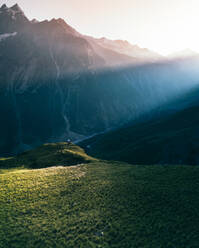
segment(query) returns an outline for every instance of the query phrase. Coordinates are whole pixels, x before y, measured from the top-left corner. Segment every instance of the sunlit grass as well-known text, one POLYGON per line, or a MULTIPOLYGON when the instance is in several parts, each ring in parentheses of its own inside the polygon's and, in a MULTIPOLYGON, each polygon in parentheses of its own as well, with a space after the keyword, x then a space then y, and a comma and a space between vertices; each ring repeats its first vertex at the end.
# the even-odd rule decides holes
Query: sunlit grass
POLYGON ((178 166, 134 166, 122 163, 96 161, 91 163, 68 167, 60 166, 33 170, 24 168, 5 170, 1 170, 0 179, 0 247, 26 248, 47 247, 65 247, 69 248, 84 247, 112 247, 123 248, 142 247, 155 248, 160 247, 165 248, 173 247, 177 248, 198 247, 199 241, 199 236, 198 232, 199 224, 198 208, 199 204, 199 171, 198 167, 178 166))
POLYGON ((40 168, 44 168, 52 166, 69 166, 94 161, 95 159, 89 156, 85 153, 83 149, 73 144, 69 144, 62 142, 58 143, 49 143, 41 146, 33 150, 25 152, 15 157, 1 159, 0 162, 0 168, 11 168, 16 167, 35 168, 33 169, 40 168))

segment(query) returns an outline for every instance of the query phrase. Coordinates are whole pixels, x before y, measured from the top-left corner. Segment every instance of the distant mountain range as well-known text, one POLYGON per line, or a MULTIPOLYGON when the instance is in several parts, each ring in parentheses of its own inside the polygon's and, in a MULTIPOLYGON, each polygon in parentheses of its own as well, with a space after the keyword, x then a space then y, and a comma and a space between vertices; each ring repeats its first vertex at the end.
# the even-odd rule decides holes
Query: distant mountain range
POLYGON ((92 44, 93 42, 106 49, 109 49, 118 53, 133 57, 134 58, 135 58, 137 62, 140 60, 140 62, 153 62, 158 61, 163 59, 163 56, 160 55, 146 48, 140 48, 139 46, 130 44, 128 41, 120 40, 111 40, 106 38, 96 39, 92 37, 86 36, 87 40, 92 44))
MULTIPOLYGON (((9 8, 4 4, 0 9, 0 114, 2 118, 0 124, 0 155, 8 155, 22 151, 46 142, 55 141, 63 141, 69 138, 73 140, 80 140, 95 134, 119 127, 132 121, 137 121, 141 118, 150 118, 150 113, 158 108, 158 112, 161 112, 161 106, 191 89, 198 82, 199 74, 195 67, 194 74, 192 68, 183 66, 191 63, 186 61, 165 59, 152 51, 134 46, 125 41, 112 41, 105 38, 97 39, 80 34, 62 19, 55 19, 39 22, 35 20, 30 21, 18 5, 9 8)), ((198 59, 194 58, 195 65, 198 59)))

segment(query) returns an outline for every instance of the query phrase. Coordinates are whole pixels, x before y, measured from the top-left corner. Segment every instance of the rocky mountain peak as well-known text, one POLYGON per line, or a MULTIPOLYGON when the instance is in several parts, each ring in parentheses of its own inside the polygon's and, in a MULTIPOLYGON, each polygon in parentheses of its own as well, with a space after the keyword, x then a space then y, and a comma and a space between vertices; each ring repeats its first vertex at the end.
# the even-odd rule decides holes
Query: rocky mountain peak
POLYGON ((39 23, 39 21, 38 20, 34 18, 34 19, 31 20, 31 23, 36 24, 34 23, 39 23))
POLYGON ((3 4, 0 9, 0 34, 18 32, 24 29, 29 23, 29 21, 22 10, 19 6, 20 5, 16 4, 9 8, 6 4, 3 4))
POLYGON ((66 22, 64 19, 60 18, 57 19, 54 18, 48 22, 54 26, 52 27, 57 27, 62 30, 66 33, 70 34, 74 36, 80 36, 80 34, 73 28, 68 24, 66 22))
POLYGON ((4 15, 9 16, 14 20, 15 18, 16 20, 16 16, 21 16, 26 18, 27 19, 25 16, 24 12, 23 11, 19 6, 20 5, 16 4, 9 8, 6 4, 3 4, 0 9, 0 14, 4 14, 2 15, 6 16, 4 15))
POLYGON ((1 10, 9 9, 8 8, 6 4, 5 4, 3 4, 0 9, 1 10))
POLYGON ((22 9, 20 8, 18 4, 14 4, 16 5, 13 5, 10 9, 18 13, 20 13, 24 15, 24 13, 22 9))

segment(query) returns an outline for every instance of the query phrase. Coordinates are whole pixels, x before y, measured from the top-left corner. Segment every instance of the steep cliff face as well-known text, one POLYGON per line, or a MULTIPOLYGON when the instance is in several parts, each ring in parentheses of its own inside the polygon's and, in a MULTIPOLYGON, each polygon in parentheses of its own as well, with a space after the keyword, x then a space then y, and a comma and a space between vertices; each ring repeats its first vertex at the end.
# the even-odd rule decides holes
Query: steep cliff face
POLYGON ((0 154, 8 154, 18 152, 33 146, 49 141, 58 141, 70 138, 75 140, 116 127, 133 120, 177 96, 190 87, 190 81, 196 81, 198 77, 190 78, 189 73, 180 71, 176 62, 142 65, 137 57, 138 65, 136 65, 136 59, 131 57, 103 47, 90 41, 67 24, 62 19, 40 22, 30 22, 25 16, 22 10, 16 5, 10 8, 4 5, 0 9, 0 113, 1 117, 0 128, 0 154))

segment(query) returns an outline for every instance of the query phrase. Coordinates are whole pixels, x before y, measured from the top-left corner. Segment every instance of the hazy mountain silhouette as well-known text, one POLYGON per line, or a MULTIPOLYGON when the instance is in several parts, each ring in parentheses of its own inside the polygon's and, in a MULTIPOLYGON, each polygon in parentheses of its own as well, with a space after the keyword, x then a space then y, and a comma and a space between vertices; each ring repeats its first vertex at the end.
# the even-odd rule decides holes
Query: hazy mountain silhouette
POLYGON ((127 52, 131 44, 119 41, 111 41, 108 46, 97 39, 82 35, 70 26, 62 19, 53 19, 49 21, 30 21, 17 4, 10 8, 4 5, 0 9, 0 113, 2 117, 0 125, 0 154, 8 154, 18 152, 48 141, 62 141, 68 138, 76 140, 107 130, 118 127, 130 121, 137 120, 145 115, 150 116, 150 112, 158 107, 160 112, 161 106, 189 90, 198 82, 199 74, 197 70, 193 73, 190 69, 184 69, 182 63, 178 61, 167 61, 157 60, 158 55, 153 55, 152 51, 146 50, 147 63, 143 55, 143 49, 133 47, 129 57, 127 52), (120 45, 115 47, 115 43, 120 45), (136 50, 135 55, 132 50, 136 50))

